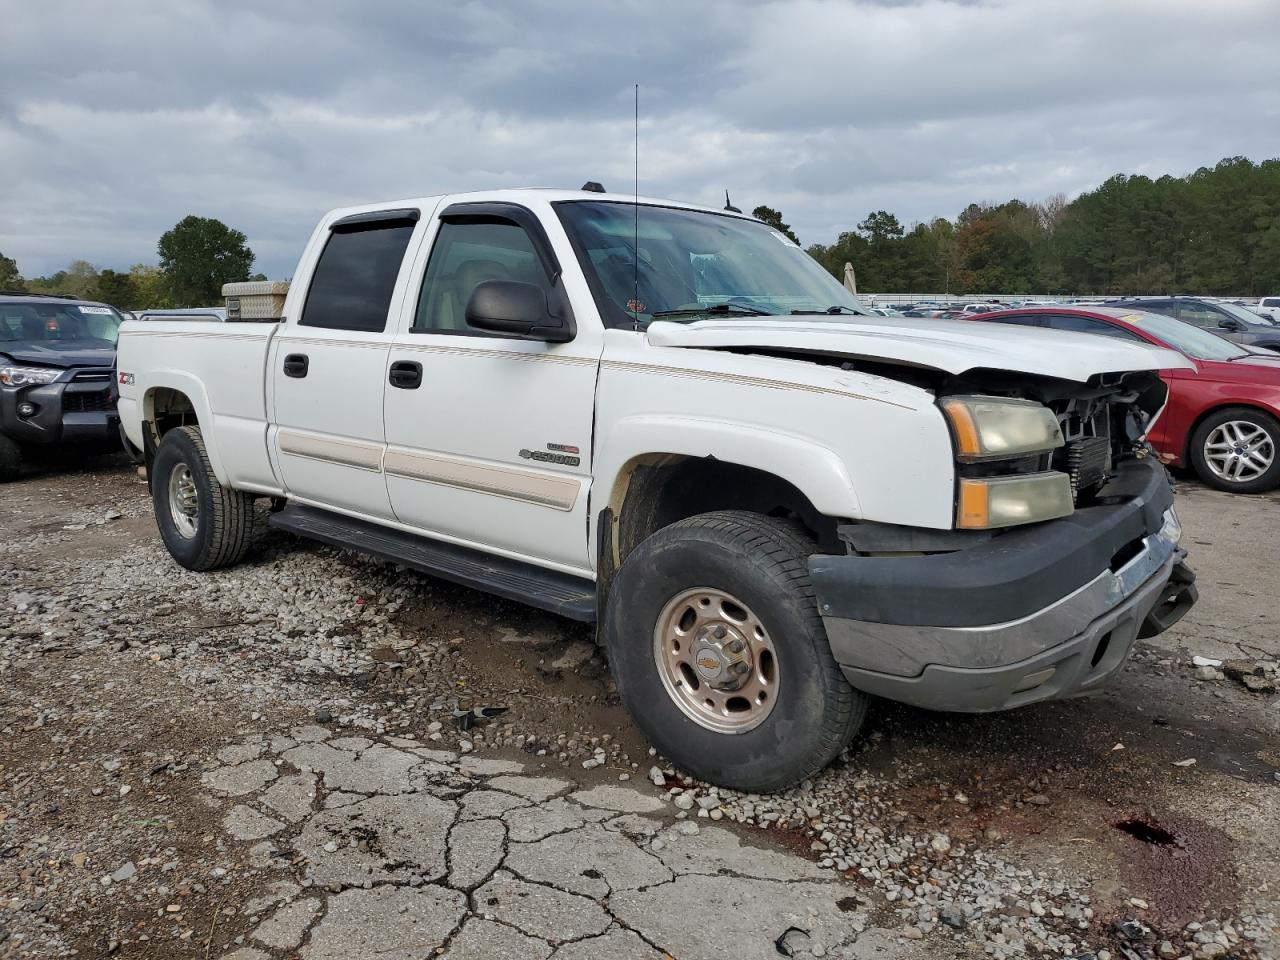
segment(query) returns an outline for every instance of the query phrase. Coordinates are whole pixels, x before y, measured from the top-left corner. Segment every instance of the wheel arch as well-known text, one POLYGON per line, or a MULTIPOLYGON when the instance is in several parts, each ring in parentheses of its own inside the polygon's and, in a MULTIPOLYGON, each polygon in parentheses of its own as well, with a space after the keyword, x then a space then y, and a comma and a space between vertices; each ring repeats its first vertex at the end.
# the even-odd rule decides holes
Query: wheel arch
POLYGON ((655 418, 618 424, 597 459, 596 498, 591 519, 592 541, 597 551, 597 579, 601 605, 605 602, 612 577, 627 555, 649 534, 691 516, 722 510, 741 510, 797 520, 821 547, 837 549, 836 518, 856 518, 861 514, 851 478, 835 452, 799 437, 716 422, 655 418))
POLYGON ((143 429, 144 455, 149 466, 154 456, 155 449, 170 430, 180 426, 196 426, 200 428, 202 440, 213 471, 221 485, 229 485, 219 452, 213 424, 213 418, 206 391, 200 381, 188 374, 178 371, 167 371, 143 387, 140 413, 143 429))
POLYGON ((1220 400, 1197 414, 1187 428, 1182 451, 1183 463, 1190 466, 1193 462, 1191 458, 1193 441, 1196 433, 1204 422, 1213 415, 1228 409, 1242 409, 1253 410, 1267 415, 1275 420, 1280 421, 1280 411, 1269 407, 1254 400, 1220 400))

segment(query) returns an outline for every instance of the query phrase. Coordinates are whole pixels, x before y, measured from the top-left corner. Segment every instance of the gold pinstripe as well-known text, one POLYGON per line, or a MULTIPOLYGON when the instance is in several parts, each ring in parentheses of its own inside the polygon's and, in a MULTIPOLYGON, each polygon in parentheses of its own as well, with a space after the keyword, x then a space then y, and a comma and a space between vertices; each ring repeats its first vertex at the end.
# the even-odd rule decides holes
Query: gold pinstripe
POLYGON ((692 379, 741 383, 768 388, 838 396, 872 401, 911 410, 910 406, 881 398, 869 396, 850 391, 745 375, 713 371, 611 360, 604 360, 602 366, 627 372, 650 373, 692 379))
POLYGON ((388 450, 384 458, 384 469, 387 475, 448 486, 479 493, 498 496, 566 511, 571 510, 581 489, 579 482, 572 478, 522 470, 508 466, 487 466, 439 454, 422 451, 388 450))
MULTIPOLYGON (((615 360, 599 361, 603 367, 628 372, 657 374, 666 376, 729 383, 738 383, 765 388, 844 397, 875 402, 910 410, 914 408, 909 405, 852 391, 747 375, 699 369, 615 360)), ((399 351, 498 359, 510 359, 529 362, 541 361, 583 366, 597 364, 595 357, 543 353, 539 354, 439 344, 420 344, 385 341, 336 340, 282 336, 279 341, 294 344, 328 345, 338 343, 348 346, 383 349, 391 347, 399 351)), ((220 333, 142 332, 130 331, 131 336, 163 336, 210 339, 238 339, 257 340, 261 337, 220 333)))

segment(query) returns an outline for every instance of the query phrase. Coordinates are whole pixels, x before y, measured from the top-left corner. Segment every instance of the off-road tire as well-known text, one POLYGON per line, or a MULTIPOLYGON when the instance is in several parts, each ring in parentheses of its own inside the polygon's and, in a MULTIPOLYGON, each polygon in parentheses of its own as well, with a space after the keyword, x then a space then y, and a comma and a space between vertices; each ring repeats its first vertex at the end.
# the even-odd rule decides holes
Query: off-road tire
POLYGON ((663 528, 638 545, 625 560, 611 585, 602 631, 612 676, 627 710, 657 749, 682 768, 702 780, 733 789, 768 791, 786 788, 820 771, 835 758, 861 728, 869 698, 849 685, 833 659, 809 579, 807 559, 815 547, 795 524, 749 512, 726 511, 699 515, 663 528), (775 703, 761 724, 744 732, 718 733, 689 718, 663 684, 656 658, 654 635, 661 613, 671 599, 692 588, 718 589, 742 600, 763 623, 775 647, 779 680, 775 703))
POLYGON ((1280 421, 1264 411, 1250 407, 1224 407, 1207 416, 1195 429, 1188 444, 1188 460, 1199 478, 1208 485, 1219 490, 1236 493, 1260 493, 1280 486, 1280 421), (1250 480, 1241 482, 1230 481, 1214 473, 1206 460, 1204 450, 1206 441, 1211 433, 1221 425, 1231 421, 1241 421, 1253 424, 1270 434, 1272 446, 1277 451, 1269 468, 1262 474, 1250 480))
POLYGON ((14 480, 19 476, 22 458, 21 450, 18 444, 7 436, 0 435, 0 483, 7 482, 14 480))
POLYGON ((168 551, 181 566, 199 572, 230 566, 241 560, 251 545, 259 527, 253 496, 221 485, 213 472, 199 428, 191 425, 173 429, 164 435, 149 471, 149 480, 157 526, 168 551), (198 512, 194 536, 188 537, 179 532, 170 509, 169 481, 174 469, 184 463, 189 470, 196 489, 198 512))

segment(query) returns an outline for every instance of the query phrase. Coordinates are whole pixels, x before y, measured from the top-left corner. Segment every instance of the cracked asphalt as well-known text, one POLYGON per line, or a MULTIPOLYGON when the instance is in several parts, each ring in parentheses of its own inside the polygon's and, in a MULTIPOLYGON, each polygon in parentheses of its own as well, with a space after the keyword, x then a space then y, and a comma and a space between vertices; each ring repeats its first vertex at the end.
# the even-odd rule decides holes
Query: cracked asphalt
POLYGON ((0 577, 0 957, 218 958, 554 957, 571 960, 698 957, 1009 958, 1038 955, 1110 960, 1277 956, 1280 937, 1280 697, 1266 691, 1278 657, 1280 494, 1234 498, 1183 481, 1176 499, 1203 599, 1183 623, 1140 647, 1103 696, 984 716, 946 715, 877 703, 862 737, 814 782, 773 797, 714 791, 654 757, 623 711, 583 628, 371 560, 269 533, 244 565, 204 576, 177 569, 158 542, 144 486, 126 464, 103 463, 32 473, 0 491, 6 562, 0 577), (1194 667, 1193 654, 1257 666, 1254 691, 1219 670, 1194 667), (1174 841, 1161 846, 1115 828, 1132 820, 1166 829, 1174 841), (459 730, 456 708, 505 706, 497 719, 459 730))
POLYGON ((387 956, 465 960, 584 960, 607 957, 617 960, 720 960, 730 942, 742 960, 776 958, 782 947, 795 957, 906 957, 909 951, 870 924, 860 890, 803 858, 743 843, 731 830, 680 818, 652 792, 623 783, 585 787, 522 762, 442 751, 408 738, 343 736, 311 723, 271 737, 251 737, 224 747, 202 779, 208 789, 233 803, 220 824, 229 841, 250 845, 246 856, 275 879, 240 911, 254 925, 226 955, 231 960, 264 960, 282 954, 310 960, 357 960, 387 956))

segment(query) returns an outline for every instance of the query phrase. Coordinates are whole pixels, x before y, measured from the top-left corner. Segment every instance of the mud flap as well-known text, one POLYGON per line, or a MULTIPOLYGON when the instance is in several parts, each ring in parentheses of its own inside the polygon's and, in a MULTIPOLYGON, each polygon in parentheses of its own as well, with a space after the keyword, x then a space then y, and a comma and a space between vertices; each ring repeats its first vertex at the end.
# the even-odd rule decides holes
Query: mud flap
POLYGON ((1164 632, 1178 622, 1198 600, 1198 592, 1195 586, 1195 573, 1183 562, 1179 561, 1174 567, 1157 603, 1144 620, 1138 635, 1139 639, 1146 639, 1164 632))

